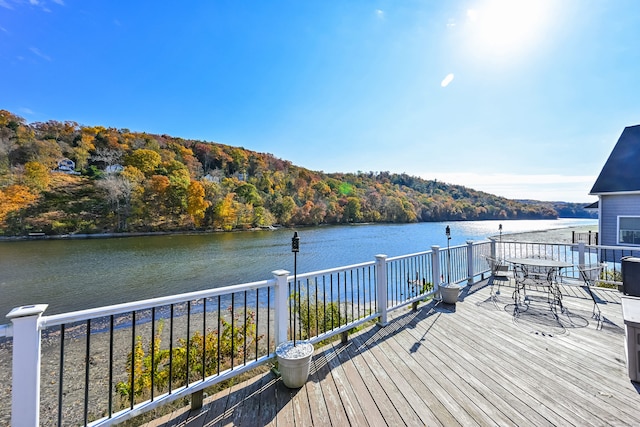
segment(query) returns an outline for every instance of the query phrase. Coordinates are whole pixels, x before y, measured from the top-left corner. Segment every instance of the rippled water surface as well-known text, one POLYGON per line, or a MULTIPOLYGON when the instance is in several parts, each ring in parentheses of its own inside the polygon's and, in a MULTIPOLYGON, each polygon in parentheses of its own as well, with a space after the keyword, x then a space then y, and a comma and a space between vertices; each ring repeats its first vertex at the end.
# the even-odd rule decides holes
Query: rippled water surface
MULTIPOLYGON (((291 228, 272 231, 265 231, 104 239, 0 242, 0 313, 2 317, 16 306, 41 303, 49 304, 46 314, 51 314, 266 279, 272 278, 271 272, 278 269, 293 271, 293 255, 291 251, 291 228)), ((301 244, 296 265, 299 273, 370 261, 378 254, 393 256, 429 250, 433 244, 446 247, 445 226, 451 225, 451 246, 463 244, 468 240, 483 240, 498 233, 498 221, 470 221, 465 222, 376 225, 332 226, 298 229, 301 244)), ((561 220, 503 221, 503 233, 511 233, 596 224, 596 220, 560 219, 561 220)))

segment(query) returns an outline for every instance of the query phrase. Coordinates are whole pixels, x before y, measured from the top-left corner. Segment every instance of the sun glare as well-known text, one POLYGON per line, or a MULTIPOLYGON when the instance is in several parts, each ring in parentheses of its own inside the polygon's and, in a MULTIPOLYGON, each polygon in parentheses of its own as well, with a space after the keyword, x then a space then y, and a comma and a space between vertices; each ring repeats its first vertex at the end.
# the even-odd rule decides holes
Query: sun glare
POLYGON ((474 49, 486 53, 504 55, 527 48, 543 35, 545 23, 549 15, 549 2, 545 0, 488 0, 479 4, 477 8, 467 10, 467 20, 471 28, 471 33, 474 49))

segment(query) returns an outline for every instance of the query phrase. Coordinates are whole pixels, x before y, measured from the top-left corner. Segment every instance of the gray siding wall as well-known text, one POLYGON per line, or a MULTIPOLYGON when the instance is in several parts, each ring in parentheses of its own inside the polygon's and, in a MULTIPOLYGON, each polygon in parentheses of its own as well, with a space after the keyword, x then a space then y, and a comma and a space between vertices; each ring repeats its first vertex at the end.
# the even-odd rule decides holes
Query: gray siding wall
POLYGON ((618 245, 618 216, 640 216, 640 195, 632 194, 634 195, 619 195, 601 196, 599 201, 600 205, 600 234, 599 239, 601 245, 618 245))

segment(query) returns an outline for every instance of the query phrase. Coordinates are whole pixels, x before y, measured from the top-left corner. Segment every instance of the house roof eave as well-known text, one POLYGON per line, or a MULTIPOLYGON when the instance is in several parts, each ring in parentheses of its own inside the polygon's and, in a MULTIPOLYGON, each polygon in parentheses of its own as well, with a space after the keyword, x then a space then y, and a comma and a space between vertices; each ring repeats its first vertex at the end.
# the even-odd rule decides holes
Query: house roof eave
POLYGON ((632 191, 622 191, 602 192, 590 192, 589 195, 598 196, 622 195, 640 195, 640 190, 634 190, 632 191))

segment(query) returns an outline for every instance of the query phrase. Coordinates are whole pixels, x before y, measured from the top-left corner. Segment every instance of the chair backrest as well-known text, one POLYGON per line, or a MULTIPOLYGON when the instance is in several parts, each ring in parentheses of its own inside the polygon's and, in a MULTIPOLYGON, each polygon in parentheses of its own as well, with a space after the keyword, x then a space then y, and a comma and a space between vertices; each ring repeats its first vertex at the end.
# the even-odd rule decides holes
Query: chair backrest
POLYGON ((504 272, 508 271, 508 265, 503 264, 503 262, 492 256, 486 256, 487 263, 488 263, 492 273, 492 275, 496 275, 497 273, 504 272))
POLYGON ((600 279, 601 279, 601 275, 604 268, 604 264, 598 264, 596 265, 579 265, 578 267, 581 277, 588 286, 595 286, 600 279))

